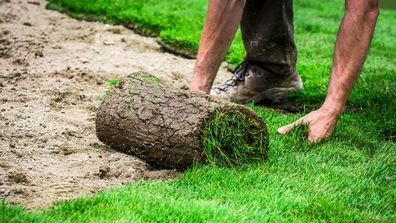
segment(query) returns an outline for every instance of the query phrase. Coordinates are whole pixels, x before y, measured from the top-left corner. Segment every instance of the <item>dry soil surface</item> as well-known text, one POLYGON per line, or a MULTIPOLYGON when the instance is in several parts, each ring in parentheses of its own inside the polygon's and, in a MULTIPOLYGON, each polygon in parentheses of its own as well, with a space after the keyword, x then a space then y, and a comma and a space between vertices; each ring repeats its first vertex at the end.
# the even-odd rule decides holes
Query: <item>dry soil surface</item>
MULTIPOLYGON (((94 124, 96 108, 107 87, 104 80, 118 78, 137 71, 145 71, 156 75, 163 80, 173 83, 178 87, 185 86, 190 78, 194 62, 162 51, 155 39, 144 37, 120 26, 112 26, 99 23, 78 21, 56 12, 45 9, 45 1, 30 2, 26 1, 8 1, 0 0, 0 197, 7 197, 8 202, 24 204, 31 208, 43 207, 56 200, 68 199, 80 195, 90 194, 106 188, 131 182, 141 179, 168 179, 179 175, 175 170, 156 170, 137 158, 112 150, 100 143, 96 137, 94 124)), ((223 81, 228 75, 223 67, 219 78, 216 83, 223 81)))

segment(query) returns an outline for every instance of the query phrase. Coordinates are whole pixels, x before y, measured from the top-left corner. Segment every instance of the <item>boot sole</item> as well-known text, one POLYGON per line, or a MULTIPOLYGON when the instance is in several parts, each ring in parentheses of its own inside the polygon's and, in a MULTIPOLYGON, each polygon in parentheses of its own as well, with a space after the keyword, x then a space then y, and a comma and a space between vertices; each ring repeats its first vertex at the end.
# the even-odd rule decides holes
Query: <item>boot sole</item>
POLYGON ((303 84, 299 75, 298 75, 296 80, 294 84, 294 86, 283 88, 272 88, 258 94, 244 101, 234 101, 220 96, 213 90, 212 89, 210 95, 222 98, 228 100, 229 100, 235 103, 247 104, 251 102, 253 102, 257 103, 261 101, 266 100, 270 101, 273 103, 278 103, 283 99, 287 97, 290 94, 295 91, 303 89, 303 84))
POLYGON ((273 103, 278 103, 283 99, 287 97, 288 95, 297 90, 299 90, 302 88, 292 87, 290 88, 275 88, 269 89, 245 101, 242 103, 247 104, 253 102, 257 103, 264 100, 268 100, 272 102, 273 103))

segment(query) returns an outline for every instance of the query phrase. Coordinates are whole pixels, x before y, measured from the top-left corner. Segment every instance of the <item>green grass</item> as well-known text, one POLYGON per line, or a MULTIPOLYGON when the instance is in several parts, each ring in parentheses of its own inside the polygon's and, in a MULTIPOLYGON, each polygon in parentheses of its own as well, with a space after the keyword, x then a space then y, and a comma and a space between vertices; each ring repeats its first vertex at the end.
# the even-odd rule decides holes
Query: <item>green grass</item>
POLYGON ((109 79, 104 82, 108 85, 108 87, 105 92, 106 95, 110 95, 113 91, 114 88, 117 87, 120 81, 121 80, 115 79, 109 79))
POLYGON ((267 157, 268 143, 268 135, 266 127, 262 124, 261 120, 254 119, 239 111, 235 108, 229 108, 229 110, 226 109, 218 111, 210 121, 206 124, 206 128, 204 131, 202 147, 204 151, 205 159, 205 163, 210 165, 227 167, 233 167, 256 161, 262 161, 267 157))
MULTIPOLYGON (((224 168, 213 166, 196 166, 174 181, 142 182, 110 190, 91 197, 83 197, 72 201, 57 203, 48 208, 32 212, 24 212, 16 207, 0 204, 0 218, 16 219, 22 222, 180 222, 290 222, 396 222, 396 64, 396 28, 396 11, 382 11, 368 58, 359 80, 349 100, 347 110, 339 122, 332 138, 318 145, 311 145, 304 140, 304 128, 300 128, 285 137, 278 135, 276 129, 295 120, 307 113, 310 109, 318 107, 325 97, 335 36, 342 16, 343 1, 339 0, 295 1, 295 17, 296 39, 299 50, 298 70, 303 78, 305 89, 292 97, 287 103, 302 108, 300 113, 290 115, 282 114, 272 109, 252 106, 268 125, 270 136, 268 161, 249 164, 236 168, 224 168)), ((109 22, 131 23, 148 33, 159 36, 166 43, 192 51, 196 51, 208 1, 200 0, 175 0, 169 1, 139 0, 130 1, 88 0, 50 0, 53 8, 67 10, 75 16, 87 16, 109 22)), ((243 57, 244 53, 239 33, 226 59, 230 63, 236 65, 243 57)))
POLYGON ((15 223, 22 222, 45 222, 44 218, 42 216, 38 216, 27 212, 24 207, 18 206, 12 206, 7 204, 5 200, 1 200, 0 203, 0 222, 11 222, 15 223))

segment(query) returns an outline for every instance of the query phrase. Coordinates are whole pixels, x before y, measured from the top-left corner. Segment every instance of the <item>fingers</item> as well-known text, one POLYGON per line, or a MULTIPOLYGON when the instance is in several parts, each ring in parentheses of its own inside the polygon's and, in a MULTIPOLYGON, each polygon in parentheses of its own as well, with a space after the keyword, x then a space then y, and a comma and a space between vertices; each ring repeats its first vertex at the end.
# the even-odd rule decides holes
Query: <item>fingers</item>
MULTIPOLYGON (((304 124, 304 120, 302 119, 299 120, 293 123, 282 127, 277 130, 278 133, 284 135, 291 131, 294 128, 302 124, 304 124)), ((308 136, 307 138, 310 143, 317 144, 315 143, 320 143, 324 137, 324 136, 317 134, 311 131, 309 131, 308 136)))
POLYGON ((288 133, 289 132, 294 128, 299 125, 303 124, 304 118, 302 118, 288 125, 282 127, 277 130, 278 133, 283 135, 288 133))
POLYGON ((321 142, 325 139, 329 137, 330 137, 331 134, 333 130, 332 129, 324 128, 323 127, 320 129, 314 129, 310 128, 308 136, 308 138, 307 138, 310 143, 316 144, 321 142))
POLYGON ((287 125, 280 128, 279 127, 277 131, 278 133, 283 135, 286 134, 295 127, 295 124, 293 123, 288 125, 287 125))
POLYGON ((323 136, 320 136, 316 134, 309 133, 308 136, 308 138, 307 138, 309 142, 315 144, 321 142, 321 141, 323 138, 323 136))

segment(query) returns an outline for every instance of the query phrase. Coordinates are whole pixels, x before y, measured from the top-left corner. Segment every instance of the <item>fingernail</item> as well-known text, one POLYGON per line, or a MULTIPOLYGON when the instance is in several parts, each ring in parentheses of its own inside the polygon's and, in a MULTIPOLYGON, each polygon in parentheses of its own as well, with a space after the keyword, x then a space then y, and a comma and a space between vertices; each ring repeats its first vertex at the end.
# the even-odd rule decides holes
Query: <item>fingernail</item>
POLYGON ((278 128, 277 132, 280 134, 283 134, 284 133, 283 128, 278 128))

